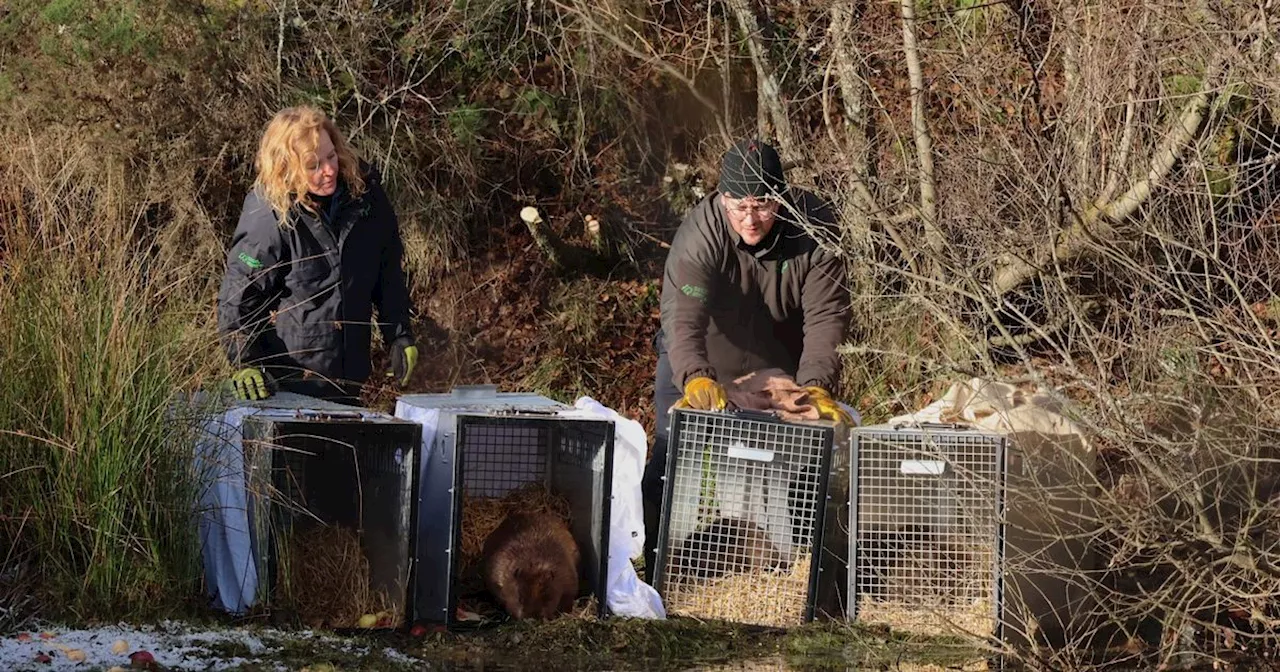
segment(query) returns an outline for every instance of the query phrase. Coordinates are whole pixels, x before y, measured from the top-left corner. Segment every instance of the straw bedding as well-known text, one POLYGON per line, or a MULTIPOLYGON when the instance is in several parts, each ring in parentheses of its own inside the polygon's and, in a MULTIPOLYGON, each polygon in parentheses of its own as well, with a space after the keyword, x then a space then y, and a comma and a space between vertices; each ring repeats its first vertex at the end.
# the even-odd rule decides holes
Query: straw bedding
POLYGON ((952 635, 986 638, 993 635, 995 622, 990 602, 986 600, 976 600, 969 606, 947 606, 931 607, 927 605, 865 600, 858 604, 857 620, 864 623, 886 625, 894 630, 927 636, 952 635))
POLYGON ((788 570, 782 571, 763 569, 744 573, 730 574, 702 583, 685 580, 669 585, 667 592, 667 606, 669 613, 692 617, 767 626, 784 627, 802 624, 809 587, 811 554, 804 554, 797 557, 788 570))
MULTIPOLYGON (((385 592, 371 589, 369 562, 362 549, 359 533, 352 528, 316 524, 297 528, 290 534, 278 572, 279 581, 301 621, 312 628, 356 628, 362 615, 371 614, 392 620, 394 604, 385 592)), ((534 483, 520 487, 499 498, 464 496, 462 513, 459 587, 465 601, 461 608, 487 617, 498 612, 495 606, 479 599, 485 588, 479 571, 484 541, 512 511, 551 512, 569 522, 570 510, 566 499, 549 491, 542 484, 534 483)))
POLYGON ((280 564, 281 580, 287 587, 300 620, 311 627, 324 628, 356 628, 362 615, 372 614, 391 619, 392 602, 384 591, 372 589, 370 583, 370 566, 362 548, 359 533, 350 527, 317 524, 295 528, 290 536, 287 562, 280 564))

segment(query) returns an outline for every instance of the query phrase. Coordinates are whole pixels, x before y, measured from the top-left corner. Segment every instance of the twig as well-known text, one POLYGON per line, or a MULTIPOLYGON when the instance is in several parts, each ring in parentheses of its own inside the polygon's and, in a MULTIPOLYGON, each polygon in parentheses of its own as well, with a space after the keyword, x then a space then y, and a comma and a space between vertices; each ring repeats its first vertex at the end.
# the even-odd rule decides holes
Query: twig
MULTIPOLYGON (((1033 331, 1018 335, 994 336, 988 339, 988 346, 993 347, 1024 346, 1045 340, 1063 329, 1076 319, 1076 313, 1063 313, 1047 325, 1041 326, 1035 326, 1033 331)), ((1080 313, 1090 312, 1098 304, 1093 301, 1086 301, 1080 313)))
MULTIPOLYGON (((1137 76, 1137 69, 1139 58, 1139 54, 1133 54, 1130 58, 1126 80, 1127 94, 1125 109, 1124 123, 1118 156, 1110 167, 1105 185, 1098 201, 1103 202, 1109 201, 1114 195, 1119 183, 1120 178, 1126 171, 1132 144, 1136 114, 1137 76)), ((1144 14, 1144 24, 1146 19, 1144 14)))
POLYGON ((631 226, 630 230, 639 235, 655 243, 664 249, 670 249, 672 245, 648 233, 631 226))
POLYGON ((277 93, 280 92, 282 84, 282 71, 283 49, 285 22, 284 14, 286 2, 282 2, 279 7, 278 20, 278 28, 276 56, 276 85, 277 93))

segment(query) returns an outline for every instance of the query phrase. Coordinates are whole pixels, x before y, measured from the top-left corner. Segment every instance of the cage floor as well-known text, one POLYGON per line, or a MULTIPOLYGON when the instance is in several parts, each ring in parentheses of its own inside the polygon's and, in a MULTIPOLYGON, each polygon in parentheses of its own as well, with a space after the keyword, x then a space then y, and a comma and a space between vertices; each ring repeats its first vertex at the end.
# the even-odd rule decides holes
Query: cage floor
POLYGON ((683 577, 667 584, 665 601, 668 613, 695 618, 722 620, 753 625, 784 627, 805 623, 806 604, 795 596, 808 594, 811 554, 802 554, 785 570, 761 570, 725 575, 710 580, 698 580, 683 577))
POLYGON ((299 620, 310 627, 336 629, 370 627, 360 620, 372 615, 375 627, 391 627, 398 623, 404 606, 384 591, 372 587, 370 563, 363 550, 360 532, 347 526, 303 522, 296 523, 286 537, 278 558, 277 583, 284 597, 283 603, 295 612, 299 620))
POLYGON ((888 626, 894 630, 925 636, 956 635, 986 638, 995 634, 995 621, 990 600, 978 599, 967 605, 950 605, 932 606, 915 602, 881 602, 866 600, 860 602, 857 609, 857 621, 864 623, 888 626))

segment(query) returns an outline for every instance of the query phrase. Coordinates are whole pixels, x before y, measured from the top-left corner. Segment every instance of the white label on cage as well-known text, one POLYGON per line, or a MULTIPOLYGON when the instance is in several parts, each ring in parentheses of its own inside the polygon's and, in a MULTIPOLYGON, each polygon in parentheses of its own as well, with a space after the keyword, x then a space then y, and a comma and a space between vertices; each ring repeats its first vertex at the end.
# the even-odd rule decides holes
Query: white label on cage
POLYGON ((727 454, 729 458, 746 459, 761 462, 773 462, 776 452, 767 450, 750 448, 740 443, 736 443, 728 447, 727 454))
POLYGON ((947 462, 939 460, 902 460, 900 467, 901 473, 905 475, 921 475, 938 476, 944 474, 947 468, 947 462))

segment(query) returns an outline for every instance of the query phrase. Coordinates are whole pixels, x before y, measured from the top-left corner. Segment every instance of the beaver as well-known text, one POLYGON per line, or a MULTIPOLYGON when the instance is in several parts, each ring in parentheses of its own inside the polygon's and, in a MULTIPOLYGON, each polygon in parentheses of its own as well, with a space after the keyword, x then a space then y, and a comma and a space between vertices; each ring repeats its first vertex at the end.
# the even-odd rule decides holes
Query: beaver
POLYGON ((701 527, 684 540, 673 555, 673 569, 676 576, 701 579, 713 579, 728 573, 741 573, 759 569, 787 569, 789 564, 786 557, 771 541, 767 533, 752 521, 743 518, 722 516, 701 527))
POLYGON ((512 513, 485 539, 482 552, 482 570, 486 587, 508 613, 516 619, 534 618, 551 619, 571 609, 578 594, 581 552, 565 521, 551 513, 512 513))

